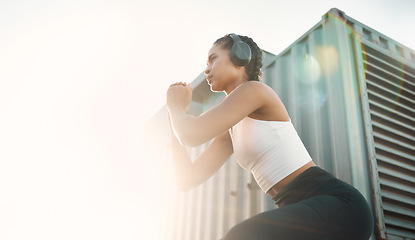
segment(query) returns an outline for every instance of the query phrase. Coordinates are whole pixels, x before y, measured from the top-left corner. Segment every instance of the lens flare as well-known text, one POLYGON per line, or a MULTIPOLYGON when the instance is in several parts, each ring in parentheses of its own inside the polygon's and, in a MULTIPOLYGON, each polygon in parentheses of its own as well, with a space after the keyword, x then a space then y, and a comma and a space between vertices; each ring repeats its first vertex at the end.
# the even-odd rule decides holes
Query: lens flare
POLYGON ((317 46, 316 51, 316 58, 320 66, 321 71, 324 75, 331 76, 335 71, 339 70, 339 62, 340 58, 338 53, 335 47, 333 46, 317 46))
POLYGON ((316 58, 313 56, 309 54, 305 54, 297 60, 296 67, 297 67, 295 72, 297 80, 304 84, 314 84, 320 80, 321 76, 321 72, 320 65, 316 58))

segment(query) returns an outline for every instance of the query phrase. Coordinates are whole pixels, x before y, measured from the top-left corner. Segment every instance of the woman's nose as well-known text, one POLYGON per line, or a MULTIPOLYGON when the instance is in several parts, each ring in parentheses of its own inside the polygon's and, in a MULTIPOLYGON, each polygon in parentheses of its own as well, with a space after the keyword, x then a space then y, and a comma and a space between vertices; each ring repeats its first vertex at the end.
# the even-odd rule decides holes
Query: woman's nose
POLYGON ((210 73, 210 71, 209 67, 206 67, 205 71, 204 72, 206 76, 210 73))

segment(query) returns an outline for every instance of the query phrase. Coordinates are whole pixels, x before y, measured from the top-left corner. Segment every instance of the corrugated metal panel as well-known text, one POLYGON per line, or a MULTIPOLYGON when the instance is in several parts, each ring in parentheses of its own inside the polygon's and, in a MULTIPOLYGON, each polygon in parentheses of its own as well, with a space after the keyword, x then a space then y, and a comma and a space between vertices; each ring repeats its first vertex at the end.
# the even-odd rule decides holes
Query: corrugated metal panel
POLYGON ((411 56, 414 52, 381 36, 370 34, 366 29, 366 36, 382 39, 382 45, 375 44, 367 38, 356 42, 356 56, 359 60, 363 87, 366 94, 363 103, 366 113, 368 147, 372 149, 370 153, 372 169, 372 175, 375 192, 374 198, 377 212, 379 236, 384 239, 415 239, 415 64, 409 59, 405 59, 405 56, 411 56))
MULTIPOLYGON (((413 153, 414 117, 413 69, 409 70, 415 61, 414 52, 347 16, 337 9, 332 9, 311 29, 299 39, 277 56, 267 52, 264 61, 263 76, 264 82, 273 88, 283 101, 303 142, 318 165, 359 189, 373 207, 377 217, 377 231, 378 237, 394 239, 412 238, 414 207, 414 157, 413 153), (381 51, 389 51, 393 56, 386 54, 389 58, 382 56, 381 51), (390 81, 387 74, 391 74, 396 81, 390 81)), ((165 238, 170 240, 219 239, 235 224, 257 213, 274 208, 272 200, 259 189, 251 175, 239 167, 232 157, 214 177, 195 190, 185 193, 169 192, 175 199, 168 199, 172 210, 168 217, 165 238)), ((194 87, 192 111, 196 115, 209 109, 222 99, 222 94, 211 94, 203 73, 191 83, 194 87)), ((188 150, 193 158, 208 145, 188 150)), ((167 117, 163 116, 164 130, 167 124, 167 117)), ((169 176, 166 181, 174 189, 169 176)))

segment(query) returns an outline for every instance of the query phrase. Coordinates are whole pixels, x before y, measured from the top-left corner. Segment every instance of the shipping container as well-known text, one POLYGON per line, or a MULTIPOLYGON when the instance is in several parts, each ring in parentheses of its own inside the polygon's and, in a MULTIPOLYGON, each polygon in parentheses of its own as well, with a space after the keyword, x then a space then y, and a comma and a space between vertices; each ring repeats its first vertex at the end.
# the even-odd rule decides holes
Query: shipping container
MULTIPOLYGON (((373 239, 415 239, 415 52, 403 45, 353 19, 337 9, 330 9, 316 25, 278 55, 265 51, 263 71, 263 81, 274 89, 286 106, 295 127, 314 161, 322 168, 357 188, 370 203, 376 220, 373 239)), ((176 240, 204 240, 219 239, 235 224, 255 214, 275 208, 273 201, 258 187, 252 175, 240 167, 232 157, 211 179, 190 192, 176 192, 171 171, 165 169, 165 184, 170 188, 168 204, 170 209, 165 224, 166 228, 161 239, 176 240)), ((168 165, 169 129, 166 109, 162 108, 146 126, 147 134, 153 136, 153 156, 162 165, 168 165)), ((194 90, 190 113, 197 115, 212 107, 224 98, 224 94, 211 92, 202 72, 192 83, 194 90)), ((196 148, 187 148, 193 159, 205 148, 206 144, 196 148)))

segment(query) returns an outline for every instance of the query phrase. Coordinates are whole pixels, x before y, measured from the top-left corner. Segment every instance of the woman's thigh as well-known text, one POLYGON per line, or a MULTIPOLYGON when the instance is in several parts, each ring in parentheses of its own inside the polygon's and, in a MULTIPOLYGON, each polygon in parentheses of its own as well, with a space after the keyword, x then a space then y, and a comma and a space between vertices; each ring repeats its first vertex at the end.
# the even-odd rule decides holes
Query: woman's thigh
POLYGON ((343 239, 368 239, 370 235, 370 225, 372 220, 370 216, 366 216, 368 211, 366 206, 354 203, 347 202, 340 198, 329 196, 321 195, 293 204, 269 211, 259 214, 242 222, 231 229, 224 238, 226 240, 252 240, 285 239, 294 240, 299 239, 303 240, 308 239, 324 240, 325 239, 334 239, 338 240, 343 239), (367 230, 369 226, 369 233, 367 230))

